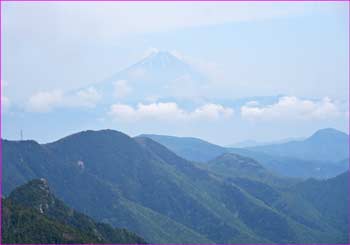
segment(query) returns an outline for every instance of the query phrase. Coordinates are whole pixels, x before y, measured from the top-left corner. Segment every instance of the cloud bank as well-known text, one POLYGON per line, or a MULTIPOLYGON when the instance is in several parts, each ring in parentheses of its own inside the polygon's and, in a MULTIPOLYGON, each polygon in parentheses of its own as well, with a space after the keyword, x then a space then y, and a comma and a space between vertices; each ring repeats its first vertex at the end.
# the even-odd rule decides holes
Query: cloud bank
POLYGON ((70 94, 64 94, 61 90, 45 91, 41 91, 36 93, 30 97, 27 104, 26 109, 31 112, 49 112, 57 108, 68 108, 77 107, 94 108, 101 97, 100 93, 93 87, 87 87, 89 88, 78 90, 77 92, 70 94))
POLYGON ((331 119, 339 116, 342 114, 337 103, 326 97, 320 100, 316 101, 305 99, 301 99, 294 96, 286 96, 279 98, 277 103, 266 106, 259 106, 259 103, 256 101, 252 101, 247 103, 241 107, 241 115, 244 119, 253 120, 262 120, 266 121, 277 120, 304 120, 327 119, 331 119))
POLYGON ((139 103, 135 108, 129 105, 123 104, 115 104, 111 106, 108 113, 114 120, 119 121, 135 121, 147 119, 153 120, 164 121, 181 121, 204 120, 217 120, 223 118, 228 118, 232 116, 234 112, 232 108, 228 108, 218 104, 206 104, 199 107, 191 111, 187 111, 179 107, 176 103, 172 102, 166 103, 157 103, 145 104, 139 103))

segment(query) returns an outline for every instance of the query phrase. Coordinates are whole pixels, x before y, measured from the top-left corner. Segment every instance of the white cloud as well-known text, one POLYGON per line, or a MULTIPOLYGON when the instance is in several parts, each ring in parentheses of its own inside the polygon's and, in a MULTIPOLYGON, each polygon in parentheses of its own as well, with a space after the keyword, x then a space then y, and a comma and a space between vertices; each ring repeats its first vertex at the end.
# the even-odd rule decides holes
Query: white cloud
POLYGON ((292 96, 286 96, 279 98, 277 103, 266 106, 260 106, 255 102, 249 102, 241 107, 241 116, 246 119, 253 120, 274 120, 278 119, 287 120, 302 120, 323 119, 327 119, 336 117, 342 114, 336 102, 327 97, 317 101, 302 99, 292 96))
POLYGON ((114 96, 118 99, 119 99, 123 98, 127 96, 132 92, 132 88, 131 87, 126 80, 119 80, 114 83, 114 96))
POLYGON ((81 90, 76 93, 76 96, 72 97, 72 102, 71 100, 72 105, 83 107, 95 107, 97 103, 101 98, 102 97, 100 93, 93 87, 89 87, 85 89, 83 89, 81 90))
POLYGON ((56 108, 73 107, 82 107, 91 108, 95 107, 97 102, 101 99, 101 95, 98 92, 94 87, 90 87, 85 89, 82 89, 72 94, 64 94, 61 90, 45 91, 41 91, 33 95, 29 98, 27 106, 27 110, 33 112, 49 112, 56 108))
POLYGON ((259 102, 257 101, 250 101, 246 103, 245 106, 251 106, 252 107, 260 105, 259 104, 259 102))
POLYGON ((62 91, 58 90, 53 90, 55 91, 42 91, 35 94, 30 97, 28 103, 28 110, 35 112, 48 112, 62 103, 63 99, 63 96, 62 91))
POLYGON ((147 119, 165 121, 179 121, 198 120, 196 119, 205 120, 216 120, 222 118, 230 118, 233 114, 233 109, 224 107, 222 105, 214 104, 206 104, 197 108, 192 111, 187 111, 179 107, 176 103, 172 102, 166 103, 157 103, 145 104, 139 103, 135 108, 131 106, 124 104, 115 104, 110 107, 109 115, 116 120, 131 121, 147 119))
POLYGON ((233 109, 224 107, 222 105, 216 104, 206 104, 198 108, 192 113, 192 117, 197 118, 205 118, 218 119, 221 117, 227 118, 231 116, 234 112, 233 109))

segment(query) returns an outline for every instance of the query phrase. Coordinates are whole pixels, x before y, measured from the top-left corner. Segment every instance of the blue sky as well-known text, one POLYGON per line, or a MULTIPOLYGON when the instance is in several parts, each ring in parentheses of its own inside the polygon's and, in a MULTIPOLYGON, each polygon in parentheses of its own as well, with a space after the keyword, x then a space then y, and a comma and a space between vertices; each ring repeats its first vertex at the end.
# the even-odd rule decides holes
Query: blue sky
POLYGON ((87 129, 113 128, 131 135, 151 133, 198 137, 220 144, 228 144, 247 139, 266 141, 310 135, 319 128, 332 127, 347 132, 348 118, 349 25, 347 3, 221 3, 106 3, 10 3, 3 3, 2 50, 2 78, 3 138, 18 139, 21 128, 25 136, 45 143, 74 132, 87 129), (183 89, 164 94, 155 90, 148 93, 149 84, 140 82, 133 84, 129 81, 113 81, 124 96, 115 98, 107 104, 101 102, 105 96, 98 88, 100 82, 135 63, 156 49, 168 51, 203 74, 208 80, 203 89, 189 89, 185 86, 188 81, 179 80, 176 86, 183 89), (186 104, 181 97, 181 93, 186 94, 186 104), (245 97, 243 104, 236 101, 245 97), (267 102, 263 99, 267 96, 272 99, 267 102))

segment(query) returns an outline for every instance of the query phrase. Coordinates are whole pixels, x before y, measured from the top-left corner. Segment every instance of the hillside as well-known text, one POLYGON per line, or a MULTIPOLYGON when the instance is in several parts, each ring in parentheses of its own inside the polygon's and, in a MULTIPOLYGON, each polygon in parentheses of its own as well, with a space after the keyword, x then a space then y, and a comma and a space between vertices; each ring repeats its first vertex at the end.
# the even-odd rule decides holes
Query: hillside
POLYGON ((343 240, 343 233, 338 230, 312 205, 301 197, 296 197, 292 192, 257 181, 255 185, 244 185, 243 182, 252 183, 251 179, 228 179, 219 174, 199 168, 158 143, 146 137, 131 138, 121 132, 109 130, 84 131, 45 145, 41 145, 33 141, 3 141, 3 187, 6 194, 25 181, 35 178, 44 178, 48 180, 56 196, 75 209, 87 214, 99 221, 105 222, 117 227, 124 227, 153 243, 316 243, 321 242, 330 243, 343 240), (278 203, 270 202, 259 195, 262 185, 279 194, 278 203), (304 210, 293 204, 306 203, 308 209, 304 210), (315 216, 319 226, 314 226, 314 222, 303 222, 313 220, 315 216), (288 204, 290 209, 282 209, 288 204), (302 200, 294 203, 289 200, 302 200))
POLYGON ((296 182, 296 180, 289 178, 283 178, 277 175, 270 172, 258 162, 254 159, 236 154, 230 153, 225 153, 207 162, 203 166, 210 171, 225 177, 228 178, 243 178, 255 180, 273 185, 282 186, 291 184, 296 182))
POLYGON ((160 135, 144 134, 139 137, 146 137, 151 139, 163 145, 178 155, 188 160, 198 162, 205 162, 210 160, 224 153, 229 152, 226 148, 219 146, 197 138, 187 137, 180 137, 160 135))
POLYGON ((87 216, 75 211, 67 206, 53 195, 50 190, 47 181, 43 179, 35 179, 17 188, 11 192, 8 198, 2 200, 2 242, 7 244, 12 243, 72 243, 121 243, 125 244, 146 243, 143 239, 132 233, 124 229, 115 229, 106 224, 96 222, 87 216))
POLYGON ((348 190, 349 184, 349 172, 345 172, 333 178, 325 180, 318 180, 310 179, 304 182, 300 183, 293 188, 293 191, 300 193, 304 199, 306 199, 335 226, 340 230, 347 232, 348 230, 348 222, 349 212, 348 214, 349 200, 348 190))
MULTIPOLYGON (((349 201, 348 186, 348 171, 331 179, 323 180, 310 179, 287 187, 277 188, 258 181, 241 178, 231 179, 231 181, 255 197, 281 213, 283 213, 300 223, 317 230, 327 230, 329 231, 334 229, 341 232, 335 239, 339 243, 348 243, 348 213, 349 215, 348 206, 349 201)), ((310 235, 304 232, 304 238, 310 235)))

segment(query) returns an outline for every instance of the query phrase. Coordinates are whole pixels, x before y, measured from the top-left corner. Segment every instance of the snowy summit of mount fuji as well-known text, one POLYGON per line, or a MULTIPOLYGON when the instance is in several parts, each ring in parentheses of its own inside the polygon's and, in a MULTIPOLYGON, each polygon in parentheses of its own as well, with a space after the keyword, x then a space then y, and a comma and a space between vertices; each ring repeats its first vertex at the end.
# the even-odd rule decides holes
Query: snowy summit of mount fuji
POLYGON ((172 53, 167 51, 153 51, 153 52, 127 68, 116 73, 94 86, 99 92, 103 94, 103 98, 106 103, 118 100, 129 101, 136 101, 136 98, 140 99, 163 96, 162 97, 182 96, 191 95, 197 90, 208 82, 208 79, 192 65, 187 62, 183 59, 172 53))

